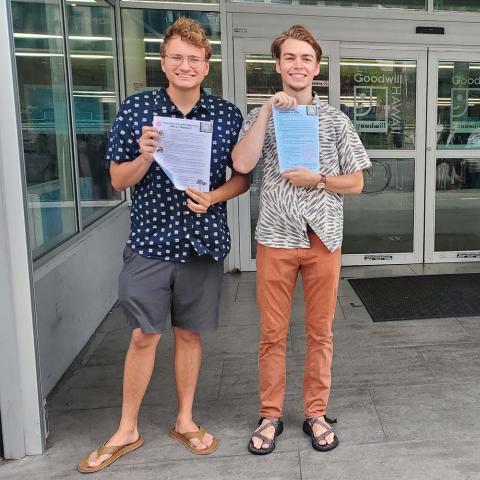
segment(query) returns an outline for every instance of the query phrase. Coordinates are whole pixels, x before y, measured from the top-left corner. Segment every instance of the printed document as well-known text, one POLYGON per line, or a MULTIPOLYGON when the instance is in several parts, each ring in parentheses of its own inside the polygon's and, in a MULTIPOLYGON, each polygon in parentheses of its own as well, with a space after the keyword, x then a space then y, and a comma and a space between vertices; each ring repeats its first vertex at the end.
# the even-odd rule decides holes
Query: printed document
POLYGON ((278 108, 273 105, 273 116, 280 172, 300 167, 305 167, 315 172, 319 172, 319 155, 320 151, 319 142, 319 123, 316 105, 298 105, 297 107, 287 110, 278 108))
POLYGON ((210 171, 213 125, 212 121, 202 121, 167 117, 155 116, 152 124, 160 134, 159 146, 154 155, 155 159, 173 183, 176 189, 185 190, 190 186, 204 192, 208 192, 210 188, 210 171))

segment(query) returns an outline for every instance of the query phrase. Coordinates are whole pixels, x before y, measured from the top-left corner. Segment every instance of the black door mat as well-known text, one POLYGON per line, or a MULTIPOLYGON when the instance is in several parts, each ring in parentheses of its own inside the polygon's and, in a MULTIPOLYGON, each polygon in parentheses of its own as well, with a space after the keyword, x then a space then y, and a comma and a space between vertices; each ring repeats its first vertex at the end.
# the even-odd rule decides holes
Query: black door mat
POLYGON ((375 322, 452 317, 480 316, 480 273, 466 274, 429 275, 374 278, 352 279, 348 280, 375 322))

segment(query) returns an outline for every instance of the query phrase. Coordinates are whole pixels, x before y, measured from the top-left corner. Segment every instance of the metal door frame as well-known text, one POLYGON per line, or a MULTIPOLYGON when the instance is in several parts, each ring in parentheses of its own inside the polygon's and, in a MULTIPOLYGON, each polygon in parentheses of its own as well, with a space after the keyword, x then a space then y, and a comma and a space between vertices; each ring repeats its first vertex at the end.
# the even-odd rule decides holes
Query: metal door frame
POLYGON ((437 149, 437 115, 438 93, 438 62, 443 61, 453 61, 480 62, 480 52, 478 48, 469 50, 462 46, 461 51, 452 47, 439 49, 430 49, 428 75, 429 82, 428 95, 428 111, 426 147, 426 194, 425 217, 425 263, 454 262, 469 262, 480 261, 480 248, 474 251, 435 251, 435 212, 436 190, 436 158, 480 158, 480 149, 462 150, 443 150, 437 149))
MULTIPOLYGON (((366 59, 374 59, 379 58, 403 60, 415 60, 417 64, 416 109, 416 149, 405 151, 381 150, 368 150, 369 155, 373 158, 415 158, 414 228, 414 252, 386 254, 375 252, 371 254, 351 254, 342 256, 342 265, 364 265, 421 263, 423 259, 424 197, 425 157, 425 130, 426 114, 425 93, 427 73, 427 47, 389 46, 366 44, 347 44, 343 45, 338 42, 324 42, 320 40, 325 56, 329 56, 329 103, 336 108, 340 108, 340 57, 366 59)), ((234 41, 234 55, 233 68, 235 72, 235 102, 245 114, 246 102, 246 79, 245 56, 251 54, 268 54, 271 40, 262 38, 236 37, 234 41)), ((238 243, 240 251, 240 268, 244 271, 255 270, 255 260, 251 258, 250 195, 248 191, 239 198, 239 234, 238 243)))
POLYGON ((376 252, 357 254, 342 254, 342 264, 346 266, 353 265, 373 265, 422 263, 423 259, 424 208, 425 150, 425 139, 426 105, 425 100, 427 85, 427 47, 398 45, 342 44, 340 52, 342 58, 357 59, 411 60, 416 61, 416 111, 415 150, 407 150, 367 149, 370 158, 415 158, 414 191, 414 204, 413 251, 404 253, 398 252, 376 252))

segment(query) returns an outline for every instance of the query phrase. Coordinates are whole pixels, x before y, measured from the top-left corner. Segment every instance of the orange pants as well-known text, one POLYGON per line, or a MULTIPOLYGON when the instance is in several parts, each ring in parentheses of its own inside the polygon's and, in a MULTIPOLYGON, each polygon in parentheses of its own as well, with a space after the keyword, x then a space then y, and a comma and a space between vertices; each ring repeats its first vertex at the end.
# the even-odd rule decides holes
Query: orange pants
POLYGON ((307 344, 304 368, 304 383, 303 392, 305 418, 325 415, 331 387, 331 368, 333 352, 332 324, 335 310, 341 261, 341 251, 330 252, 316 235, 312 231, 309 235, 311 247, 294 249, 274 248, 257 244, 257 302, 260 310, 261 328, 261 336, 259 350, 259 384, 261 408, 260 417, 280 418, 282 416, 286 379, 286 343, 293 295, 299 271, 302 273, 305 307, 305 321, 307 336, 307 344))

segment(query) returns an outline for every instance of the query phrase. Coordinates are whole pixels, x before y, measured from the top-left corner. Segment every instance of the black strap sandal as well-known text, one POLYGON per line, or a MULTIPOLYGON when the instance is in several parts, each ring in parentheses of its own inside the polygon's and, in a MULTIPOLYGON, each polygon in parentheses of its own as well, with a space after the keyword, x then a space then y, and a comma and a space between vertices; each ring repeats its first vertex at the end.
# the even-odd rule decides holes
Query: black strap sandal
POLYGON ((339 445, 339 440, 337 436, 334 432, 334 427, 333 429, 332 423, 336 423, 336 419, 332 420, 325 416, 326 417, 315 417, 305 420, 303 424, 303 429, 304 433, 310 436, 312 440, 312 446, 316 451, 324 452, 331 451, 339 445), (315 423, 320 425, 327 430, 319 435, 315 435, 314 432, 313 427, 315 423), (325 445, 320 444, 321 439, 326 441, 326 437, 333 432, 334 434, 334 438, 331 444, 326 443, 325 445))
MULTIPOLYGON (((260 448, 256 448, 253 443, 253 440, 251 439, 248 444, 248 451, 253 454, 258 455, 265 455, 271 453, 275 448, 275 440, 283 431, 283 421, 280 419, 272 419, 268 418, 266 423, 260 427, 256 429, 252 435, 252 437, 256 437, 262 440, 262 445, 260 448), (268 428, 273 426, 275 429, 274 436, 273 438, 269 438, 261 434, 261 432, 268 428), (263 444, 267 444, 269 446, 267 448, 263 448, 263 444)), ((260 426, 265 418, 260 418, 258 424, 260 426)))

